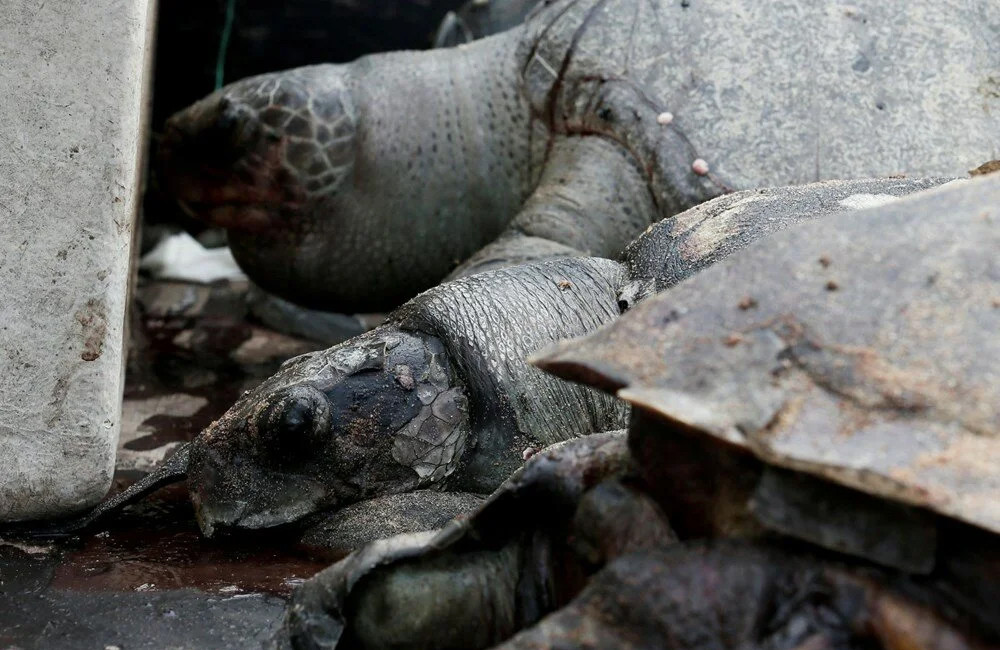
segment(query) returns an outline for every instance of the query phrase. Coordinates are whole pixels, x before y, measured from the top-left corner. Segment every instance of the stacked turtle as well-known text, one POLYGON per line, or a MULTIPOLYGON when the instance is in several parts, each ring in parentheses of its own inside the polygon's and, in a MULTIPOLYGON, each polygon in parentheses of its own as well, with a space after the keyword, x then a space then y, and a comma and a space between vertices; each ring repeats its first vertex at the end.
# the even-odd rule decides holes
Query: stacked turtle
MULTIPOLYGON (((970 90, 998 62, 996 49, 983 47, 993 23, 980 19, 986 4, 942 11, 936 3, 920 2, 897 14, 878 2, 837 10, 803 1, 795 24, 783 13, 741 6, 736 24, 732 5, 687 7, 659 1, 565 0, 543 3, 524 25, 457 49, 376 55, 345 66, 317 66, 241 80, 174 117, 160 159, 179 198, 192 212, 227 227, 237 260, 263 286, 303 304, 348 310, 386 307, 436 282, 459 261, 458 281, 428 291, 396 311, 384 328, 289 366, 238 403, 194 443, 191 486, 207 534, 219 527, 263 527, 416 489, 488 493, 534 449, 569 437, 624 426, 627 409, 595 391, 552 381, 523 364, 524 356, 557 339, 583 334, 614 319, 637 300, 780 225, 749 209, 761 196, 734 194, 730 210, 679 215, 638 240, 617 265, 612 260, 648 225, 730 189, 837 176, 962 172, 997 148, 997 123, 991 116, 993 94, 970 90), (744 60, 796 60, 803 33, 828 46, 792 68, 764 65, 747 85, 744 60), (891 48, 854 51, 876 29, 893 34, 891 48), (951 47, 943 48, 933 32, 947 25, 951 47), (704 39, 718 40, 719 48, 693 47, 704 39), (553 259, 514 268, 519 261, 553 259)), ((784 213, 808 217, 817 205, 784 213)))
POLYGON ((310 580, 294 597, 280 642, 297 647, 704 648, 985 648, 1000 644, 998 575, 1000 520, 1000 301, 1000 175, 991 175, 868 209, 841 213, 784 229, 648 300, 599 332, 540 353, 533 361, 542 369, 613 393, 636 409, 627 434, 605 434, 563 443, 530 459, 478 512, 437 532, 398 536, 368 546, 310 580))
MULTIPOLYGON (((266 290, 307 306, 346 313, 390 309, 446 278, 525 261, 577 254, 614 258, 647 226, 728 191, 840 178, 959 175, 1000 151, 996 73, 1000 65, 992 0, 976 0, 947 8, 932 0, 862 1, 851 5, 795 0, 782 12, 752 1, 683 3, 664 0, 555 0, 541 3, 521 26, 459 47, 372 55, 350 64, 313 66, 244 79, 220 90, 169 119, 158 157, 164 183, 192 214, 227 229, 234 256, 251 278, 266 290)), ((518 4, 510 0, 488 6, 490 13, 518 4)))
MULTIPOLYGON (((833 12, 805 1, 795 25, 783 14, 745 6, 736 25, 729 6, 600 0, 546 2, 523 26, 464 47, 424 53, 394 53, 366 58, 347 66, 317 66, 245 80, 214 94, 174 119, 161 157, 179 197, 192 211, 227 226, 237 258, 262 285, 304 303, 352 309, 388 305, 434 282, 485 243, 455 274, 467 276, 425 292, 396 311, 385 326, 343 345, 291 362, 194 440, 189 465, 182 456, 121 499, 187 470, 203 530, 266 527, 302 519, 322 510, 348 508, 358 517, 400 510, 398 494, 422 490, 419 512, 450 514, 476 500, 455 501, 455 493, 487 494, 535 448, 576 436, 625 426, 627 407, 596 390, 556 381, 524 365, 524 356, 558 339, 585 334, 611 321, 652 290, 666 286, 785 223, 769 213, 768 193, 737 194, 663 222, 634 243, 619 263, 583 253, 613 258, 647 225, 730 188, 842 175, 963 171, 997 148, 992 94, 971 91, 982 71, 996 68, 997 50, 982 47, 993 24, 979 19, 987 5, 944 10, 927 2, 907 3, 906 21, 877 2, 833 12), (747 86, 741 61, 761 48, 792 61, 805 31, 829 46, 792 69, 767 66, 747 86), (894 34, 891 48, 859 55, 850 46, 877 26, 894 34), (950 42, 970 46, 942 48, 931 31, 947 24, 950 42), (719 48, 693 48, 694 41, 718 38, 719 48), (879 92, 875 107, 854 100, 879 92), (832 115, 817 132, 817 110, 832 115), (951 102, 947 119, 933 107, 951 102), (802 104, 804 88, 820 99, 802 104), (858 64, 844 67, 848 48, 858 64), (517 261, 559 258, 512 267, 517 261)), ((903 193, 934 183, 886 180, 834 189, 824 209, 789 188, 769 195, 788 197, 787 222, 840 208, 851 196, 903 193)))
POLYGON ((582 435, 624 428, 629 413, 624 403, 591 388, 549 377, 525 363, 528 355, 559 340, 583 335, 611 322, 641 298, 666 287, 758 239, 798 221, 821 218, 864 200, 885 201, 938 184, 943 181, 889 179, 833 182, 774 190, 752 191, 724 197, 652 227, 632 244, 622 262, 583 256, 526 264, 463 277, 428 290, 389 315, 384 326, 330 349, 289 360, 279 373, 248 394, 194 440, 187 478, 203 531, 209 535, 218 527, 261 528, 287 523, 316 512, 336 510, 355 503, 373 521, 396 494, 422 490, 489 494, 524 461, 526 452, 582 435))

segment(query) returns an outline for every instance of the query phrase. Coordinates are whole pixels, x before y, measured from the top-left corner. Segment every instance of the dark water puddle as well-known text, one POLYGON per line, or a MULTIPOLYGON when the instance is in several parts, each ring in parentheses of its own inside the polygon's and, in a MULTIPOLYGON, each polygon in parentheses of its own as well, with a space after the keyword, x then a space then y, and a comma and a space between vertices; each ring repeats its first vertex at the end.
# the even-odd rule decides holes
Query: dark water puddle
POLYGON ((126 449, 136 451, 152 451, 172 442, 183 441, 189 441, 202 429, 190 426, 189 419, 163 415, 157 415, 142 422, 143 429, 149 427, 156 429, 153 433, 148 434, 127 442, 122 446, 126 449))
POLYGON ((155 591, 191 588, 228 595, 243 593, 263 593, 286 597, 294 587, 329 564, 329 558, 314 556, 297 546, 294 537, 283 539, 276 535, 248 535, 251 539, 204 539, 198 530, 185 486, 179 484, 164 488, 144 502, 128 509, 96 530, 62 543, 61 559, 55 568, 49 588, 76 592, 139 591, 155 591))
POLYGON ((173 442, 188 442, 215 420, 222 416, 231 404, 235 402, 239 394, 235 389, 222 390, 214 386, 209 389, 188 390, 184 392, 194 397, 203 396, 209 401, 192 416, 178 416, 170 414, 157 414, 145 419, 140 425, 143 430, 152 429, 151 433, 126 442, 122 447, 135 451, 149 451, 173 442))

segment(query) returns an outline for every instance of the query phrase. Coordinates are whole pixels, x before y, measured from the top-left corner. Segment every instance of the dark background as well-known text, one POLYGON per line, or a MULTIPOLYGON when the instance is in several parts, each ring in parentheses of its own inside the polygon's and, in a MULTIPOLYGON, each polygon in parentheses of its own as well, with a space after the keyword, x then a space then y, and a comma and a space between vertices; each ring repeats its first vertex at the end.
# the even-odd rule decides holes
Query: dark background
MULTIPOLYGON (((387 50, 428 48, 439 23, 447 12, 463 4, 462 0, 235 0, 234 21, 226 58, 224 82, 228 83, 250 75, 316 63, 350 61, 364 54, 387 50)), ((154 75, 152 126, 156 132, 169 115, 214 90, 216 62, 228 0, 160 0, 154 75)))

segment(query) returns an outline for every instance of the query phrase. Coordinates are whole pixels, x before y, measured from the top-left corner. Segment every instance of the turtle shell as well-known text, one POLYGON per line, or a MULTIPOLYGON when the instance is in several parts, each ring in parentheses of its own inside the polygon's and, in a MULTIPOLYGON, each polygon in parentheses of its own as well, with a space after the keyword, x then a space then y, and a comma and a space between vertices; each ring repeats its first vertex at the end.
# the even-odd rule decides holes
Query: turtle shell
POLYGON ((652 280, 657 291, 661 291, 695 274, 759 239, 808 219, 814 219, 851 209, 858 209, 886 204, 904 196, 940 185, 952 179, 942 178, 877 178, 867 179, 836 180, 773 188, 763 188, 731 193, 706 202, 652 225, 628 246, 623 257, 633 280, 652 280))
POLYGON ((613 324, 585 338, 564 342, 534 358, 535 364, 562 377, 598 385, 651 414, 742 447, 766 463, 814 475, 875 495, 922 507, 1000 533, 1000 174, 950 184, 879 207, 842 213, 797 225, 756 243, 640 305, 613 324))

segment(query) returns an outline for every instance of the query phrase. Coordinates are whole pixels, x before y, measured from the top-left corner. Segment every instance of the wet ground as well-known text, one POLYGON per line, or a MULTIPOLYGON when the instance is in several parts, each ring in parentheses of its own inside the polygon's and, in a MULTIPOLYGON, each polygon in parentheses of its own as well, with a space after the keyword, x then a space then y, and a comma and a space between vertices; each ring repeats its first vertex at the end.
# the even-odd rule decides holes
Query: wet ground
MULTIPOLYGON (((0 648, 259 648, 280 625, 286 599, 296 585, 337 559, 321 550, 299 546, 281 534, 243 539, 204 539, 199 533, 183 482, 163 488, 149 498, 99 522, 83 533, 51 539, 0 531, 0 648)), ((243 303, 246 286, 224 282, 211 286, 168 283, 144 284, 138 291, 138 311, 132 320, 134 348, 129 364, 118 463, 112 494, 134 482, 223 412, 239 394, 271 373, 283 359, 327 345, 280 334, 255 322, 243 303)))

